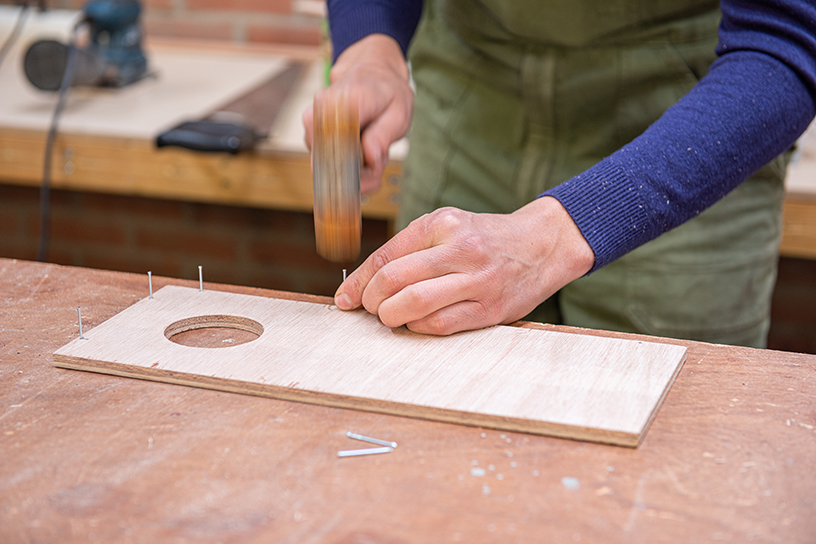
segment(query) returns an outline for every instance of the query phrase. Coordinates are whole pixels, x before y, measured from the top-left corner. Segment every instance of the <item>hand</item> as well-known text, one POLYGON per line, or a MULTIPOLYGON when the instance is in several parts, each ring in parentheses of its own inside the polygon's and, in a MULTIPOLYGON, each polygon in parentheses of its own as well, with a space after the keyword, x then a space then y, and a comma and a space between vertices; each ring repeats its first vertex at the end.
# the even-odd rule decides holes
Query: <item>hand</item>
MULTIPOLYGON (((409 129, 413 108, 413 92, 410 87, 408 68, 399 46, 393 38, 380 34, 372 34, 351 45, 339 56, 330 73, 331 86, 322 93, 337 93, 344 92, 357 101, 362 133, 363 167, 361 171, 361 191, 368 194, 379 188, 390 145, 405 135, 409 129)), ((305 130, 305 144, 312 150, 313 109, 311 105, 302 113, 305 130)))
POLYGON ((407 326, 410 330, 421 333, 441 335, 513 322, 523 317, 563 286, 587 273, 594 265, 594 253, 565 209, 553 197, 543 197, 509 215, 477 214, 453 208, 444 208, 419 218, 377 250, 343 282, 335 295, 335 303, 340 309, 349 310, 362 306, 389 327, 407 326))

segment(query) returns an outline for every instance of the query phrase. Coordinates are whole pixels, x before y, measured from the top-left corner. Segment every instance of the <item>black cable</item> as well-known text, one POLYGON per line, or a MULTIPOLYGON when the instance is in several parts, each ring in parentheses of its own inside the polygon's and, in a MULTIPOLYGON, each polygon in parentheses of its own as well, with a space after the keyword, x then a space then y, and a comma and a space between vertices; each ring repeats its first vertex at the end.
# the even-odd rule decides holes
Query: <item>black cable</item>
POLYGON ((47 257, 50 240, 50 204, 51 170, 53 149, 58 127, 58 122, 66 102, 68 91, 73 81, 76 68, 77 49, 76 45, 77 27, 74 31, 68 46, 68 56, 65 70, 59 91, 58 100, 52 118, 46 141, 43 172, 40 194, 40 233, 37 254, 37 261, 44 263, 47 257))
POLYGON ((10 35, 9 36, 0 48, 0 66, 1 66, 7 55, 20 35, 22 31, 25 21, 25 17, 30 7, 30 2, 25 2, 22 6, 14 26, 10 35))

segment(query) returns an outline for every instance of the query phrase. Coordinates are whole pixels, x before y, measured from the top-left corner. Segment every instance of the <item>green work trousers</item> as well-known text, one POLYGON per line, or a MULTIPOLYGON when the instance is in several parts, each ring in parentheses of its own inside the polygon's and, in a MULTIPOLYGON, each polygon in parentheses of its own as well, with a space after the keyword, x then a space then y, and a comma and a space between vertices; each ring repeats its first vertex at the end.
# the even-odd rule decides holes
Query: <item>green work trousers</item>
MULTIPOLYGON (((540 193, 584 171, 636 137, 696 84, 714 59, 719 14, 716 1, 630 0, 573 0, 505 2, 501 0, 439 0, 426 2, 423 18, 411 50, 416 99, 398 228, 423 214, 446 205, 477 212, 510 213, 535 199, 540 193)), ((770 300, 776 276, 785 162, 781 156, 697 217, 633 251, 609 265, 566 286, 532 313, 529 320, 764 348, 770 321, 770 300)))

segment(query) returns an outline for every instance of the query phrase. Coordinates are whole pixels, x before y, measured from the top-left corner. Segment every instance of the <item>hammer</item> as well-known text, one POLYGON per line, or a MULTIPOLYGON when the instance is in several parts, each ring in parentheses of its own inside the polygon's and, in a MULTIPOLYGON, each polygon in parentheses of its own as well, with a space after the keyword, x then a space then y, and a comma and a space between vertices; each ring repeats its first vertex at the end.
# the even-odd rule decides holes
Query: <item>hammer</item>
POLYGON ((361 155, 360 128, 357 104, 345 94, 333 95, 324 93, 314 98, 313 150, 313 182, 316 247, 318 254, 327 260, 340 263, 353 261, 360 255, 361 237, 361 204, 360 181, 361 155))

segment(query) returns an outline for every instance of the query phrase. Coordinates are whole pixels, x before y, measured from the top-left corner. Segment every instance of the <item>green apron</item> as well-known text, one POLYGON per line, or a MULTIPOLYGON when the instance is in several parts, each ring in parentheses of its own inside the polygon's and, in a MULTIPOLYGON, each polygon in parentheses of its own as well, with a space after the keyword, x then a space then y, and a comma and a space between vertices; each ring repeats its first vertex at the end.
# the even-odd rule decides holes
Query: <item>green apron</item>
MULTIPOLYGON (((509 213, 535 199, 542 192, 589 168, 636 137, 697 83, 714 59, 719 18, 718 1, 684 0, 428 0, 410 55, 416 87, 416 100, 398 227, 441 206, 453 206, 476 212, 509 213)), ((592 274, 571 283, 539 307, 528 319, 579 326, 764 348, 770 320, 770 300, 775 280, 783 194, 784 160, 781 156, 701 215, 592 274)))

